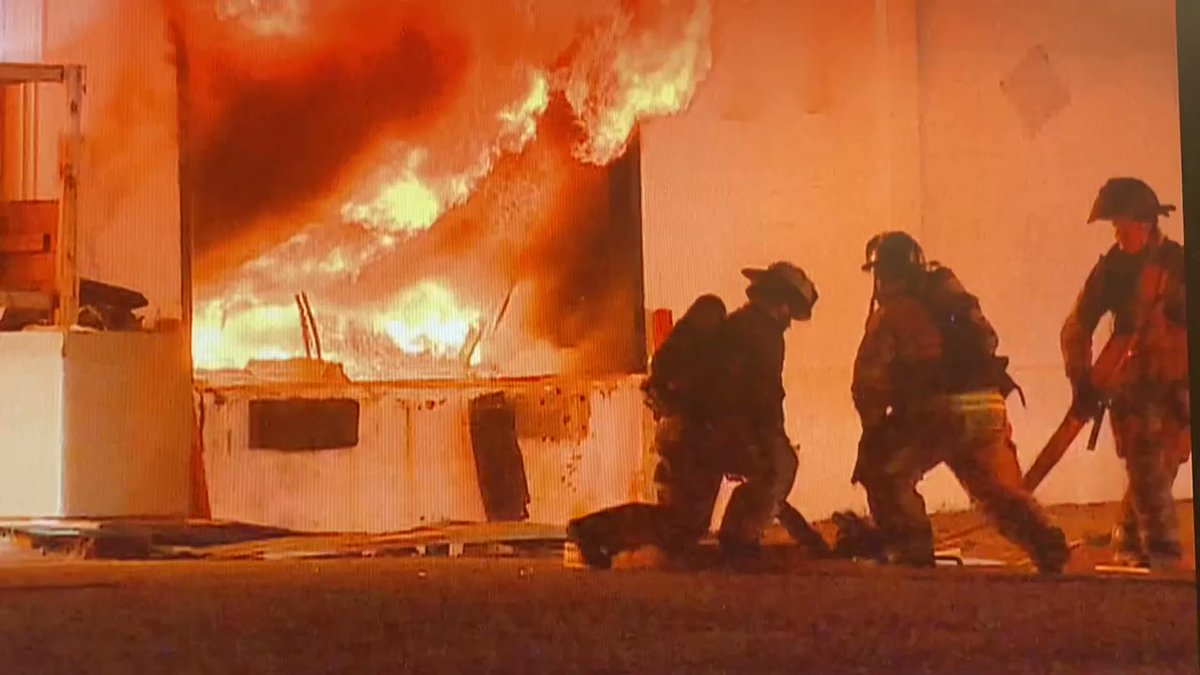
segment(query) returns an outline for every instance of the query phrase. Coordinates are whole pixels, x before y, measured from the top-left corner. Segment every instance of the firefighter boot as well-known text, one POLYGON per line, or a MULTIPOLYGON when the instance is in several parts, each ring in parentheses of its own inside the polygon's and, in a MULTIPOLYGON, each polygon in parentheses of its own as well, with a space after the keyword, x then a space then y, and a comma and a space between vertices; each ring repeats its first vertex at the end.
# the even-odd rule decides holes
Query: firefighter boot
POLYGON ((1113 551, 1113 563, 1119 566, 1149 568, 1149 558, 1141 548, 1140 535, 1135 522, 1124 520, 1114 527, 1111 538, 1113 551))
POLYGON ((594 514, 570 521, 567 528, 567 535, 569 539, 575 542, 585 563, 590 567, 596 569, 610 569, 612 565, 613 552, 605 544, 604 537, 600 534, 604 523, 596 517, 604 514, 594 514))
POLYGON ((1039 572, 1044 575, 1057 575, 1061 574, 1070 558, 1070 549, 1067 543, 1065 535, 1062 530, 1056 527, 1051 526, 1039 535, 1033 552, 1032 559, 1039 572))

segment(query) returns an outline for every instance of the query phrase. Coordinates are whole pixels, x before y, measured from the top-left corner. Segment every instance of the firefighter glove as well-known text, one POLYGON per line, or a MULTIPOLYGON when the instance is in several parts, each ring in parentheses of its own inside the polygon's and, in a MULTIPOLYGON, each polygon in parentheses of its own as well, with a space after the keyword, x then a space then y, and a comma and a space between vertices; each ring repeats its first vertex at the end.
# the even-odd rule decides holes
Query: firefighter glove
POLYGON ((1079 417, 1094 418, 1099 414, 1103 401, 1101 393, 1090 380, 1081 378, 1072 383, 1072 408, 1079 417))

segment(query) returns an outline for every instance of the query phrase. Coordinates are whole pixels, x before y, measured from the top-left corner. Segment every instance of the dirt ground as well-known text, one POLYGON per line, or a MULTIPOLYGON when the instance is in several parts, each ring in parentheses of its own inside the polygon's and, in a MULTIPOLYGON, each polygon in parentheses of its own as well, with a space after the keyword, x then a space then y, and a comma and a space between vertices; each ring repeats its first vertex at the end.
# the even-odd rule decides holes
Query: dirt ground
MULTIPOLYGON (((18 675, 162 673, 305 674, 541 672, 576 673, 1197 673, 1197 590, 1194 575, 1183 579, 1075 574, 1049 580, 1008 568, 999 571, 957 567, 917 572, 845 563, 800 563, 780 574, 686 573, 637 569, 603 572, 566 569, 560 558, 391 558, 241 562, 182 561, 127 562, 0 559, 0 673, 18 675)), ((1058 509, 1056 515, 1073 537, 1097 537, 1111 526, 1104 509, 1058 509)), ((986 530, 971 545, 973 554, 1013 552, 986 530)), ((938 521, 941 532, 975 522, 969 514, 938 521)))
MULTIPOLYGON (((1081 542, 1080 547, 1074 550, 1072 562, 1067 572, 1086 572, 1095 565, 1109 562, 1111 558, 1111 532, 1119 517, 1119 503, 1090 505, 1066 505, 1049 507, 1049 514, 1064 531, 1069 541, 1081 542)), ((1002 538, 992 528, 987 528, 952 545, 962 547, 965 554, 987 557, 996 557, 1010 560, 1023 557, 1017 549, 1002 538)), ((1194 574, 1196 569, 1196 552, 1193 501, 1187 500, 1177 503, 1184 554, 1183 566, 1194 574)), ((952 534, 981 520, 979 516, 967 513, 945 515, 934 520, 938 535, 952 534)))
POLYGON ((212 563, 199 562, 42 564, 0 569, 0 658, 4 674, 25 675, 161 673, 306 674, 540 672, 573 673, 1197 673, 1196 587, 1192 583, 1090 578, 1047 580, 956 571, 834 570, 810 567, 785 575, 686 574, 645 571, 601 572, 568 570, 552 559, 397 559, 212 563))
MULTIPOLYGON (((1088 505, 1062 505, 1049 507, 1047 511, 1054 522, 1063 529, 1069 542, 1078 542, 1066 571, 1073 574, 1092 574, 1096 565, 1112 562, 1111 533, 1119 514, 1119 503, 1105 503, 1088 505)), ((944 548, 958 548, 965 557, 1016 562, 1026 558, 1021 551, 1002 537, 992 527, 983 527, 965 536, 954 536, 984 522, 982 516, 971 511, 945 514, 936 514, 931 518, 937 539, 944 548)), ((1184 553, 1183 568, 1194 577, 1196 566, 1194 508, 1192 500, 1182 500, 1177 503, 1184 553)), ((835 529, 829 521, 814 524, 828 540, 832 540, 835 529)), ((770 541, 782 542, 787 540, 787 535, 779 529, 769 533, 770 541)))

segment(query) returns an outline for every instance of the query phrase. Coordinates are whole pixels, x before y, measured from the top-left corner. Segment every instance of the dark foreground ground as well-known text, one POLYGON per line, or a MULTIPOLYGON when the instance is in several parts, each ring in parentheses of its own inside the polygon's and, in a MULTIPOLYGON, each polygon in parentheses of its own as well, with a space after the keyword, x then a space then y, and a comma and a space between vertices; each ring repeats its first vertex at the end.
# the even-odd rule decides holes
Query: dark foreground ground
POLYGON ((716 571, 692 574, 639 570, 594 572, 566 569, 556 559, 379 559, 249 562, 46 562, 0 565, 0 671, 6 675, 98 673, 244 673, 249 674, 490 672, 533 673, 844 673, 1197 673, 1197 595, 1194 581, 1129 578, 1070 577, 1054 580, 960 569, 902 572, 841 563, 809 564, 778 575, 740 575, 716 571))

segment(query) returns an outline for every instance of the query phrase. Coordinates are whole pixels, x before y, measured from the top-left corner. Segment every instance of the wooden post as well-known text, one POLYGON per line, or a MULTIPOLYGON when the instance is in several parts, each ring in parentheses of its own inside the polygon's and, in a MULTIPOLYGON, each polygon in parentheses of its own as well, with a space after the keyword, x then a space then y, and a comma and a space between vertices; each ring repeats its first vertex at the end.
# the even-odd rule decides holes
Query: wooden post
POLYGON ((194 232, 197 208, 194 186, 192 147, 193 149, 192 128, 189 115, 190 94, 189 59, 186 40, 180 27, 179 18, 172 12, 179 7, 173 7, 168 13, 168 27, 170 40, 174 48, 175 65, 176 105, 178 149, 178 180, 180 212, 180 294, 182 327, 185 347, 184 362, 189 373, 194 373, 194 356, 192 352, 192 343, 194 316, 193 271, 194 267, 194 232))
POLYGON ((68 117, 64 137, 62 164, 60 168, 62 187, 58 240, 57 287, 59 296, 57 324, 61 330, 67 330, 77 321, 79 306, 79 281, 77 261, 78 245, 78 188, 81 134, 81 118, 84 89, 84 70, 82 66, 66 66, 63 70, 63 83, 66 89, 68 108, 68 117))

